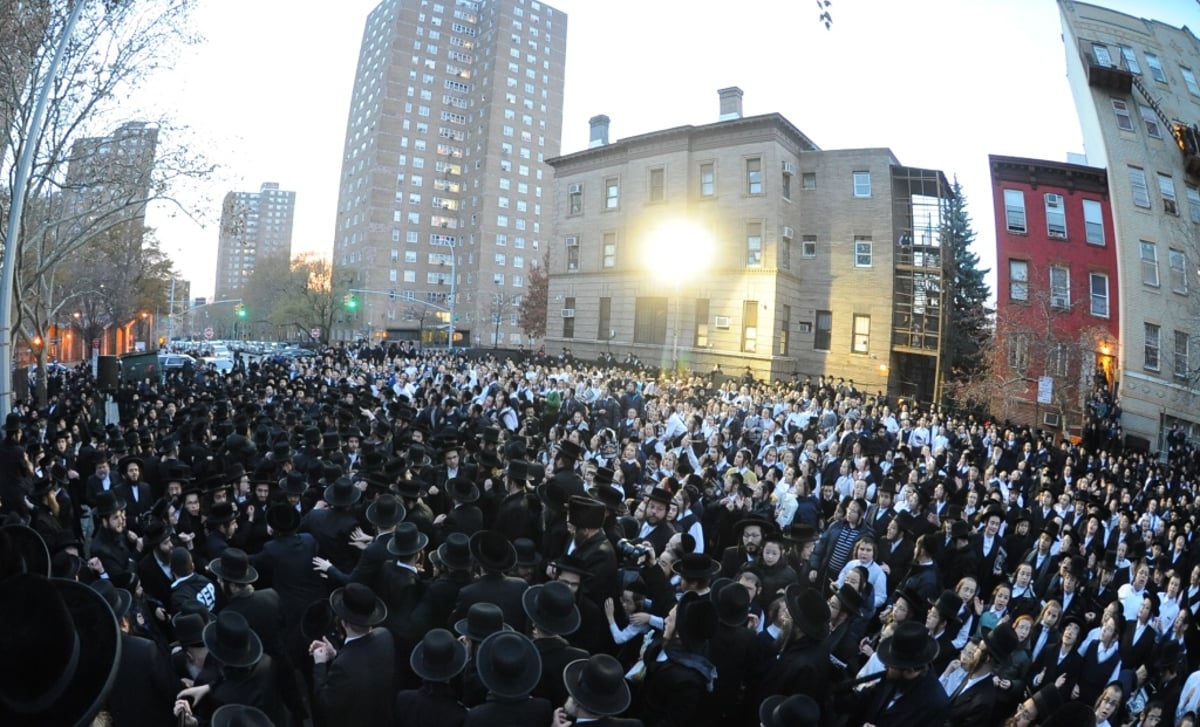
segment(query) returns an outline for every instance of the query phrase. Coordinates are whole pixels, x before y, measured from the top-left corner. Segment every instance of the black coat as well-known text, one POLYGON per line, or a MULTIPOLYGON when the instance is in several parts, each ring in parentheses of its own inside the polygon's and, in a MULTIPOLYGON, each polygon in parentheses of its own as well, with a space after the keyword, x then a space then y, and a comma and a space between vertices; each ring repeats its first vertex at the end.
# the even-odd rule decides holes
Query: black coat
POLYGON ((588 658, 588 652, 572 646, 562 637, 555 636, 535 639, 534 643, 541 657, 542 663, 542 675, 538 685, 532 692, 532 696, 546 698, 551 704, 560 706, 564 704, 568 696, 562 675, 565 667, 573 661, 588 658))
POLYGON ((398 641, 410 642, 414 644, 424 636, 412 618, 423 596, 426 585, 413 570, 399 565, 394 562, 389 562, 380 570, 379 586, 375 593, 387 606, 386 624, 398 641))
POLYGON ((348 573, 342 571, 335 566, 331 566, 326 574, 331 582, 338 586, 343 586, 351 582, 359 583, 367 586, 378 592, 380 585, 380 572, 386 563, 393 559, 387 550, 387 546, 391 539, 393 534, 389 532, 384 534, 376 536, 361 553, 357 563, 352 571, 348 573))
POLYGON ((348 573, 353 570, 359 558, 359 551, 349 544, 350 533, 361 524, 354 512, 347 509, 329 508, 311 510, 303 519, 300 529, 300 533, 311 533, 317 541, 319 550, 322 556, 330 560, 339 570, 348 573))
POLYGON ((252 563, 260 572, 259 584, 265 587, 271 587, 279 594, 281 610, 288 633, 296 632, 305 609, 314 601, 326 598, 329 592, 326 583, 313 568, 312 559, 319 553, 316 541, 312 534, 280 535, 264 544, 262 551, 252 557, 252 563))
POLYGON ((522 596, 528 584, 522 579, 501 574, 484 574, 474 582, 464 587, 459 591, 457 604, 451 618, 452 622, 466 617, 469 608, 476 603, 487 602, 495 604, 503 611, 505 623, 520 632, 525 632, 527 619, 522 602, 522 596))
POLYGON ((707 678, 698 671, 672 660, 659 661, 657 657, 664 647, 660 638, 648 646, 643 659, 646 670, 642 690, 642 708, 639 713, 648 727, 681 727, 695 723, 704 713, 710 694, 707 690, 707 678))
POLYGON ((717 675, 712 696, 714 710, 710 723, 719 724, 728 719, 730 724, 737 725, 748 723, 757 718, 756 705, 748 700, 747 696, 757 692, 758 685, 764 675, 775 663, 769 644, 760 638, 757 632, 746 627, 735 627, 720 623, 710 643, 709 650, 710 660, 717 669, 717 675))
POLYGON ((276 664, 269 655, 264 654, 256 666, 246 669, 224 670, 224 678, 218 682, 208 696, 199 703, 203 715, 207 718, 219 707, 228 704, 238 704, 256 707, 264 712, 276 725, 284 724, 285 715, 283 705, 278 690, 278 680, 276 664))
POLYGON ((168 726, 176 723, 172 713, 176 685, 171 681, 171 671, 168 661, 153 641, 123 632, 121 636, 121 648, 120 663, 116 681, 108 697, 107 708, 113 719, 113 727, 122 727, 126 725, 159 725, 168 726))
POLYGON ((392 723, 394 662, 395 658, 392 635, 386 628, 375 628, 364 636, 346 643, 330 663, 313 665, 314 688, 313 701, 315 723, 319 725, 336 725, 343 727, 384 725, 392 723))
POLYGON ((788 645, 763 679, 759 691, 759 700, 772 695, 782 695, 805 694, 811 697, 819 704, 824 704, 829 693, 830 655, 827 643, 804 636, 788 645))
MULTIPOLYGON (((582 595, 590 599, 598 605, 603 606, 604 601, 609 597, 619 600, 621 584, 617 558, 612 544, 602 531, 576 546, 573 554, 592 576, 582 583, 580 591, 582 595)), ((662 552, 656 548, 656 553, 662 552)))
POLYGON ((998 724, 1004 715, 995 715, 995 707, 1000 697, 998 688, 994 684, 992 677, 988 676, 960 692, 950 700, 946 727, 987 727, 998 724))
POLYGON ((939 727, 945 723, 948 715, 949 699, 933 671, 929 669, 925 674, 906 686, 884 680, 879 682, 859 695, 851 695, 850 711, 857 707, 862 711, 853 711, 858 717, 851 724, 873 724, 877 727, 939 727))
POLYGON ((229 599, 221 611, 228 611, 241 614, 262 642, 265 652, 278 660, 282 653, 283 637, 283 620, 279 595, 273 588, 240 592, 229 599))
POLYGON ((154 553, 150 552, 142 556, 137 565, 137 572, 147 598, 166 608, 170 601, 172 578, 160 568, 154 553))
POLYGON ((172 615, 179 613, 187 603, 199 603, 210 611, 214 611, 217 603, 217 591, 216 586, 212 581, 198 573, 193 573, 192 575, 174 584, 172 590, 169 611, 172 615))
POLYGON ((99 559, 104 567, 104 571, 110 579, 133 572, 136 566, 133 559, 135 552, 130 549, 125 534, 119 535, 107 528, 98 526, 91 543, 91 556, 99 559))
POLYGON ((403 690, 397 693, 394 713, 397 727, 424 727, 428 725, 437 725, 441 727, 461 727, 466 717, 467 711, 448 684, 424 682, 419 689, 403 690))
POLYGON ((469 571, 449 571, 439 575, 431 581, 425 589, 420 602, 413 613, 412 618, 422 633, 434 628, 454 628, 451 619, 460 590, 471 582, 469 571))
POLYGON ((490 695, 487 701, 469 710, 462 727, 495 727, 499 725, 542 725, 549 724, 553 716, 554 707, 545 699, 529 697, 514 701, 493 699, 490 695))

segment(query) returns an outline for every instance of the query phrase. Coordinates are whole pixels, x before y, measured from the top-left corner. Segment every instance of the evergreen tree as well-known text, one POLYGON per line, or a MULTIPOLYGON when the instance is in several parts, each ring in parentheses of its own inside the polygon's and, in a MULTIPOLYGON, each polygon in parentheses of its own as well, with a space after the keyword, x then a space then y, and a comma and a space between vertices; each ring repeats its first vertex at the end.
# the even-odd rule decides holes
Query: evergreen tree
POLYGON ((953 245, 954 265, 951 280, 952 302, 945 342, 949 378, 961 380, 977 375, 982 364, 982 346, 992 333, 991 317, 993 312, 988 306, 990 290, 984 278, 990 269, 980 269, 980 258, 971 248, 976 238, 961 185, 956 178, 952 186, 953 196, 949 202, 944 227, 943 240, 953 245))

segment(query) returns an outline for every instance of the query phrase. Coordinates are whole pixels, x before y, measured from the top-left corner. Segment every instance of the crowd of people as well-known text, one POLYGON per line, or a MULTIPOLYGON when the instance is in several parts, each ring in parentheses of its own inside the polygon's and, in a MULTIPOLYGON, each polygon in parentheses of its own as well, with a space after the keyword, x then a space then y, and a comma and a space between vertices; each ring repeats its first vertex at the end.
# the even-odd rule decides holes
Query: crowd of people
POLYGON ((634 367, 535 356, 519 360, 360 344, 292 360, 240 358, 230 374, 192 369, 103 391, 84 367, 53 383, 46 406, 20 401, 6 417, 0 455, 0 616, 9 625, 0 636, 0 724, 223 725, 767 725, 1192 725, 1200 705, 1200 650, 1191 621, 1200 613, 1200 545, 1195 545, 1197 455, 1184 433, 1173 430, 1163 456, 1121 447, 1119 401, 1098 381, 1084 438, 1065 437, 866 392, 839 378, 757 382, 751 374, 671 376, 634 367))

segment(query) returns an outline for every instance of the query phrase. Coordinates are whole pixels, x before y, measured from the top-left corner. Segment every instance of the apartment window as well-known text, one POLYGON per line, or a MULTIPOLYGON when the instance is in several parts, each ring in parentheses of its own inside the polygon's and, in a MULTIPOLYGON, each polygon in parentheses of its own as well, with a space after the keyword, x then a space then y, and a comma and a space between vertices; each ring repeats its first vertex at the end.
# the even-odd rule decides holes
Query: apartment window
POLYGON ((665 343, 667 325, 667 297, 639 297, 635 301, 634 343, 660 345, 665 343))
POLYGON ((1151 206, 1146 177, 1143 169, 1138 167, 1129 166, 1128 169, 1132 193, 1133 201, 1136 206, 1149 209, 1151 206))
POLYGON ((569 215, 578 215, 582 214, 583 198, 583 185, 577 183, 569 185, 568 192, 569 215))
POLYGON ((802 235, 801 244, 801 258, 815 258, 817 251, 817 240, 816 235, 802 235))
POLYGON ((1084 199, 1082 203, 1085 226, 1086 243, 1104 246, 1105 240, 1102 207, 1100 201, 1084 199))
POLYGON ((1160 60, 1158 56, 1152 53, 1146 52, 1145 57, 1151 75, 1155 81, 1162 83, 1167 83, 1167 79, 1160 60))
POLYGON ((1100 273, 1091 273, 1089 276, 1090 298, 1090 314, 1097 317, 1105 318, 1109 318, 1108 293, 1108 276, 1100 273))
POLYGON ((715 195, 715 168, 713 163, 704 163, 700 165, 700 192, 701 196, 709 197, 715 195))
POLYGON ((602 264, 604 268, 611 268, 615 267, 617 250, 617 236, 615 232, 608 232, 603 234, 602 243, 602 249, 603 257, 602 264))
POLYGON ((607 178, 604 184, 604 195, 603 204, 605 210, 614 210, 618 209, 619 203, 619 182, 618 178, 607 178))
POLYGON ((1128 104, 1124 100, 1114 99, 1111 100, 1118 128, 1125 131, 1134 131, 1134 126, 1128 104))
POLYGON ((578 270, 580 258, 579 249, 579 238, 576 236, 566 238, 567 266, 568 271, 578 270))
POLYGON ((1187 295, 1186 258, 1185 253, 1181 250, 1170 248, 1168 253, 1169 273, 1169 281, 1173 292, 1184 295, 1187 295))
POLYGON ((779 329, 778 342, 776 351, 776 355, 785 356, 789 355, 790 351, 790 329, 791 309, 791 305, 782 305, 778 313, 779 329))
POLYGON ((758 195, 764 193, 764 184, 762 168, 762 159, 757 157, 746 159, 746 166, 747 193, 751 195, 758 195))
POLYGON ((1186 195, 1188 200, 1190 220, 1194 223, 1200 223, 1200 189, 1192 185, 1186 185, 1186 195))
POLYGON ((1020 372, 1026 371, 1028 364, 1029 335, 1024 333, 1016 333, 1008 337, 1006 348, 1008 368, 1020 372))
POLYGON ((853 173, 853 195, 857 198, 869 198, 871 195, 871 174, 867 171, 857 171, 853 173))
POLYGON ((704 348, 709 346, 709 328, 708 324, 710 303, 709 299, 696 299, 694 306, 694 335, 693 339, 697 348, 704 348))
POLYGON ((1197 81, 1195 76, 1191 69, 1181 66, 1180 70, 1188 90, 1193 95, 1200 96, 1200 86, 1197 85, 1197 81))
POLYGON ((854 242, 854 261, 855 267, 871 267, 873 262, 873 244, 872 239, 868 236, 856 236, 854 242))
POLYGON ((746 265, 749 267, 761 267, 763 252, 762 224, 757 222, 753 222, 746 225, 746 265))
POLYGON ((743 301, 742 330, 742 352, 753 353, 757 351, 758 315, 758 301, 752 300, 743 301))
POLYGON ((1158 324, 1144 323, 1144 368, 1153 371, 1158 371, 1160 367, 1161 328, 1158 324))
POLYGON ((1177 199, 1173 179, 1169 174, 1158 173, 1158 180, 1164 211, 1169 214, 1178 215, 1177 199))
POLYGON ((1174 330, 1173 372, 1175 379, 1187 379, 1190 375, 1190 337, 1188 333, 1183 331, 1174 330))
POLYGON ((1055 265, 1049 267, 1050 295, 1050 303, 1052 308, 1067 310, 1070 306, 1069 267, 1055 265))
POLYGON ((1126 46, 1120 46, 1119 50, 1127 68, 1130 72, 1136 75, 1141 75, 1141 70, 1134 49, 1126 46))
POLYGON ((1015 190, 1005 189, 1004 194, 1006 228, 1008 232, 1023 234, 1027 232, 1026 221, 1024 194, 1021 190, 1015 190))
POLYGON ((791 228, 785 228, 780 237, 778 266, 780 270, 791 270, 792 243, 791 228))
POLYGON ((1139 104, 1139 112, 1146 128, 1147 135, 1153 138, 1162 139, 1162 132, 1160 127, 1158 118, 1153 109, 1143 104, 1139 104))
POLYGON ((649 202, 662 202, 665 198, 665 172, 663 168, 650 169, 649 184, 649 202))
POLYGON ((1044 194, 1045 209, 1047 224, 1047 233, 1049 237, 1059 239, 1066 239, 1067 233, 1063 195, 1055 193, 1044 194))
POLYGON ((791 188, 792 174, 786 171, 782 173, 781 180, 781 194, 784 199, 791 200, 791 188))
POLYGON ((870 329, 870 316, 866 315, 854 314, 853 319, 852 344, 852 352, 862 354, 869 353, 870 329))
POLYGON ((1151 242, 1143 241, 1140 241, 1140 257, 1143 276, 1143 283, 1148 286, 1159 287, 1159 271, 1156 245, 1151 242))
POLYGON ((814 349, 817 350, 827 351, 831 350, 832 326, 832 312, 819 310, 816 313, 816 329, 814 335, 814 349))
POLYGON ((817 178, 815 172, 804 172, 802 175, 802 189, 810 191, 817 189, 817 178))
POLYGON ((598 317, 597 340, 609 341, 612 337, 611 332, 611 305, 612 301, 611 297, 600 297, 598 303, 598 307, 599 313, 598 317))
POLYGON ((1111 55, 1107 46, 1097 43, 1093 43, 1093 54, 1096 65, 1104 67, 1110 67, 1113 65, 1111 55))
POLYGON ((1028 262, 1023 260, 1009 260, 1009 267, 1010 289, 1010 299, 1016 301, 1027 301, 1029 296, 1028 279, 1028 262))
POLYGON ((562 338, 575 338, 575 320, 576 298, 572 297, 564 297, 564 309, 562 313, 562 338))
POLYGON ((1070 368, 1071 348, 1070 344, 1060 342, 1053 345, 1050 349, 1047 354, 1046 370, 1050 375, 1058 377, 1066 377, 1070 368))

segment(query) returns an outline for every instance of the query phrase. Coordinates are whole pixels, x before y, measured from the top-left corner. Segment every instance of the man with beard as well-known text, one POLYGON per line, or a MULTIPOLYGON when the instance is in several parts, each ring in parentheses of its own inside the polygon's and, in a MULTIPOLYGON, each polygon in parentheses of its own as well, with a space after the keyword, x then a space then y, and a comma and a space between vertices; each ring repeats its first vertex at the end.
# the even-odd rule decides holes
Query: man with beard
POLYGON ((738 544, 727 547, 722 554, 720 576, 734 579, 743 566, 757 564, 764 536, 772 523, 762 517, 756 515, 752 515, 740 521, 734 526, 733 537, 738 544))
POLYGON ((917 621, 907 621, 898 625, 892 635, 882 640, 878 650, 879 658, 887 668, 885 678, 861 692, 852 692, 843 708, 848 711, 861 709, 853 723, 890 727, 925 725, 941 725, 947 717, 949 699, 930 666, 938 651, 938 644, 917 621))
POLYGON ((129 574, 135 568, 132 556, 140 539, 126 528, 125 502, 112 491, 98 493, 95 500, 94 513, 99 522, 99 526, 92 540, 91 551, 92 557, 87 561, 87 565, 97 579, 112 579, 129 574))
POLYGON ((583 595, 587 596, 598 606, 602 606, 606 599, 620 597, 620 579, 616 554, 603 529, 607 508, 599 500, 577 495, 568 500, 568 527, 572 536, 566 552, 574 556, 591 576, 583 585, 583 595))
POLYGON ((963 665, 967 673, 963 680, 950 696, 947 725, 951 727, 970 725, 987 725, 998 724, 1002 715, 993 714, 1000 695, 1000 689, 993 678, 994 672, 1020 644, 1012 629, 1005 624, 989 633, 967 663, 963 665))
POLYGON ((668 519, 668 513, 672 498, 672 493, 660 485, 654 488, 648 495, 643 508, 643 522, 637 540, 649 542, 657 553, 663 552, 675 529, 668 519))

